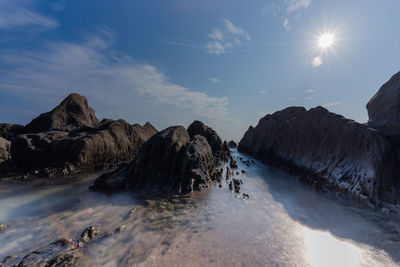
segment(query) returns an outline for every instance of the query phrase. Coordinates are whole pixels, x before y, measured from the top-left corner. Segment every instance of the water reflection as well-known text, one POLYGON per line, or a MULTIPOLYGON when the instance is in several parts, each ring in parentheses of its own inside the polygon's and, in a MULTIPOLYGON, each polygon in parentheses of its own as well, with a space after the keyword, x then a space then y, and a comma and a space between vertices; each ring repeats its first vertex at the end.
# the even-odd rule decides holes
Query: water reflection
POLYGON ((0 194, 0 207, 6 207, 0 214, 0 223, 5 222, 11 226, 0 236, 0 258, 12 253, 22 256, 32 250, 45 246, 60 236, 75 238, 89 225, 95 225, 103 235, 112 232, 121 225, 125 225, 125 230, 118 234, 99 239, 83 250, 78 266, 177 266, 238 266, 242 265, 255 266, 395 266, 400 259, 396 256, 400 250, 399 242, 390 241, 373 213, 352 207, 314 192, 297 184, 295 179, 277 170, 258 163, 248 167, 238 160, 240 169, 245 169, 247 174, 238 174, 244 181, 242 191, 250 195, 250 199, 244 199, 229 190, 227 183, 223 182, 222 187, 214 186, 207 190, 195 193, 188 197, 172 197, 168 199, 146 199, 126 193, 109 196, 87 190, 94 177, 72 185, 21 190, 13 196, 0 194))

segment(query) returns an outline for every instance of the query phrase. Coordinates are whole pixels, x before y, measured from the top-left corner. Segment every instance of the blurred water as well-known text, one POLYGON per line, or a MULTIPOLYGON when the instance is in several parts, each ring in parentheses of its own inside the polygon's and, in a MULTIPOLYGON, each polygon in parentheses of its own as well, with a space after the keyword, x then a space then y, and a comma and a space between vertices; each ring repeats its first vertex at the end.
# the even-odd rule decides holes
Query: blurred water
MULTIPOLYGON (((113 231, 122 224, 127 226, 122 232, 106 238, 100 238, 81 251, 78 265, 84 266, 241 266, 397 266, 400 262, 400 240, 393 230, 397 225, 380 217, 380 215, 371 211, 359 209, 343 201, 338 201, 299 184, 296 179, 276 169, 257 163, 248 167, 238 160, 239 170, 244 169, 248 173, 237 175, 243 180, 242 191, 250 195, 250 199, 245 200, 229 190, 228 185, 224 180, 222 187, 214 186, 207 190, 193 193, 190 197, 178 197, 167 199, 146 199, 127 193, 108 196, 87 190, 95 176, 83 177, 77 182, 65 185, 15 188, 1 185, 0 194, 0 223, 7 223, 10 227, 0 234, 0 258, 12 254, 23 256, 33 250, 43 247, 61 237, 77 238, 82 230, 92 224, 100 230, 100 235, 113 231), (136 208, 135 212, 128 214, 132 208, 136 208)), ((247 157, 234 151, 234 157, 247 157)))

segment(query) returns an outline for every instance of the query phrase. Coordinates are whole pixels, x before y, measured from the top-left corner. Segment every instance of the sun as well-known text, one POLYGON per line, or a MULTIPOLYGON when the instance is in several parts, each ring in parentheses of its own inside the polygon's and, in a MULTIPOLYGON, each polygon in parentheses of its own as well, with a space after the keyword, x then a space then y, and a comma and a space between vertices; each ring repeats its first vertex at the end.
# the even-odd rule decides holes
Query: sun
POLYGON ((326 33, 321 34, 318 38, 318 45, 321 49, 325 49, 333 47, 332 46, 335 42, 335 37, 333 33, 326 32, 328 33, 326 33))

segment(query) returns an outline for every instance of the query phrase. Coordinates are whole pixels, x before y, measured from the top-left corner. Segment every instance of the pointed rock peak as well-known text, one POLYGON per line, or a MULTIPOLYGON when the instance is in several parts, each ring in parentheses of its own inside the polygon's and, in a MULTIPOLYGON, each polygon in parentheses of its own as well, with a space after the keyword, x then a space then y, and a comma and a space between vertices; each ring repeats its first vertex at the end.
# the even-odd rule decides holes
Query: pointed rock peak
POLYGON ((230 154, 229 149, 228 147, 223 145, 222 140, 215 130, 214 130, 210 127, 209 127, 202 122, 197 120, 195 120, 187 129, 191 138, 193 139, 195 135, 200 135, 206 138, 208 142, 211 147, 215 157, 221 159, 225 160, 230 154))
POLYGON ((90 107, 89 107, 87 99, 85 97, 75 93, 73 93, 66 98, 55 108, 51 111, 42 114, 33 120, 32 122, 25 126, 24 133, 35 133, 54 130, 66 130, 66 131, 80 128, 85 127, 89 127, 93 128, 99 126, 99 121, 95 115, 94 110, 90 107))
POLYGON ((400 134, 400 71, 390 78, 379 90, 371 99, 368 103, 366 107, 368 111, 369 119, 368 124, 372 127, 377 129, 387 135, 400 134))
POLYGON ((150 122, 146 122, 143 126, 143 128, 151 130, 157 132, 157 130, 150 122))

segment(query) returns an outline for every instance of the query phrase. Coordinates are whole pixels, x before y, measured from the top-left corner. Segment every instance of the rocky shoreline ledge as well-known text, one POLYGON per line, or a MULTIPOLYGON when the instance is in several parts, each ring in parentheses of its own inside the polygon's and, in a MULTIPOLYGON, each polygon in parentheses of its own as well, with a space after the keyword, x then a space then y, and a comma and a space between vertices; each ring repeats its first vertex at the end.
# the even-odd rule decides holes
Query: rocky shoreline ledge
POLYGON ((256 127, 250 126, 238 145, 239 151, 249 154, 259 159, 298 175, 303 180, 320 189, 327 188, 342 192, 355 199, 359 203, 373 208, 380 206, 382 202, 393 204, 400 204, 400 175, 399 146, 396 137, 400 130, 399 125, 400 118, 396 110, 400 109, 398 98, 400 94, 400 71, 380 88, 378 92, 367 105, 370 121, 366 124, 361 124, 329 111, 321 106, 307 110, 302 107, 290 107, 262 118, 256 127))

